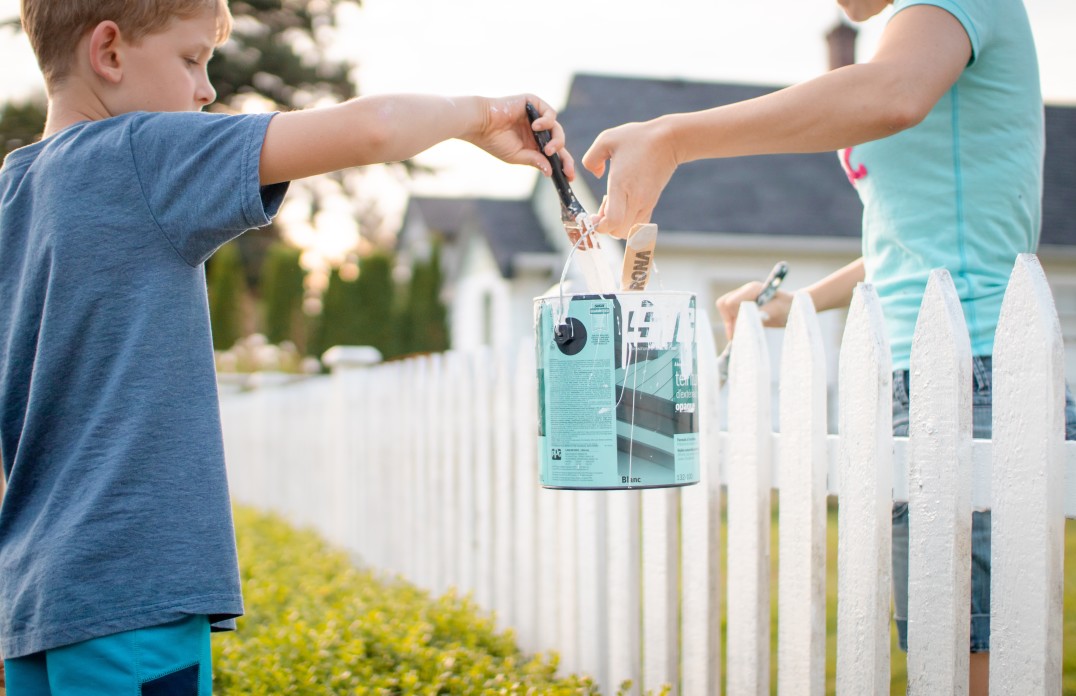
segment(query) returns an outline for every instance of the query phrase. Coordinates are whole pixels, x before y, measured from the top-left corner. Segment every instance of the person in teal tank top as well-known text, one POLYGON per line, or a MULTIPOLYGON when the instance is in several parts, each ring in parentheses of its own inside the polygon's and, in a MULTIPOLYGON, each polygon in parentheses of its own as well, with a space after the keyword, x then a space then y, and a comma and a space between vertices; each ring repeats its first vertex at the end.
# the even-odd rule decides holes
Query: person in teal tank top
MULTIPOLYGON (((806 289, 818 311, 848 306, 856 284, 867 279, 875 286, 883 306, 894 369, 894 434, 907 435, 909 358, 916 319, 931 269, 947 268, 960 297, 971 340, 974 380, 973 437, 990 438, 992 344, 1004 293, 1017 254, 1036 251, 1040 235, 1044 120, 1036 51, 1022 0, 837 0, 852 21, 863 21, 894 5, 875 55, 868 62, 837 68, 815 79, 750 100, 697 112, 668 114, 646 122, 625 124, 601 133, 581 160, 596 177, 608 174, 608 194, 596 218, 598 231, 620 237, 638 223, 648 222, 664 187, 680 164, 700 159, 835 150, 864 203, 862 257, 806 289)), ((987 694, 989 660, 990 512, 976 513, 973 522, 970 693, 987 694)), ((894 605, 901 647, 907 651, 907 504, 894 505, 893 536, 894 605)), ((755 281, 725 295, 716 302, 731 339, 740 303, 756 299, 762 285, 755 281)), ((780 291, 763 309, 768 326, 784 326, 793 295, 780 291)), ((1067 438, 1076 437, 1076 407, 1067 393, 1067 438)))
POLYGON ((932 5, 949 11, 967 33, 971 54, 968 64, 918 125, 888 137, 856 146, 846 158, 852 168, 866 172, 854 182, 864 204, 863 247, 865 274, 876 288, 883 305, 895 369, 907 369, 915 323, 929 273, 934 268, 948 268, 962 303, 974 355, 990 356, 1003 295, 1017 254, 1037 251, 1041 219, 1042 164, 1044 149, 1043 105, 1033 40, 1024 8, 1019 1, 972 0, 899 0, 894 6, 898 13, 913 5, 932 5))

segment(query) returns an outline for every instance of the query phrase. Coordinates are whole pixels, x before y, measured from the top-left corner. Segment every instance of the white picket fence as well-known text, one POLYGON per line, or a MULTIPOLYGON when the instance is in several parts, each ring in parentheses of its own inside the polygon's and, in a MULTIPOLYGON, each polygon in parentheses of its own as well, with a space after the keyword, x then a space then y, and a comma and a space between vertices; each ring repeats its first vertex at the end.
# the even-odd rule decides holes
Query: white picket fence
POLYGON ((971 510, 992 508, 993 540, 991 694, 1060 694, 1064 520, 1075 513, 1076 446, 1063 444, 1064 379, 1061 334, 1049 290, 1036 257, 1019 257, 1006 295, 994 353, 994 440, 971 440, 969 341, 951 279, 943 270, 932 274, 917 327, 912 359, 914 399, 909 438, 891 436, 891 362, 878 297, 868 284, 856 289, 839 358, 839 436, 827 435, 825 363, 817 318, 806 294, 795 296, 780 367, 780 434, 772 432, 770 363, 758 311, 745 303, 738 320, 729 384, 727 432, 719 432, 715 353, 708 330, 700 330, 702 475, 700 484, 679 489, 597 492, 545 490, 537 484, 534 344, 529 342, 513 354, 452 352, 362 368, 341 359, 332 375, 221 395, 231 488, 237 501, 282 512, 298 524, 311 525, 376 568, 402 576, 437 594, 458 587, 514 630, 524 651, 558 650, 564 671, 591 674, 608 694, 629 678, 636 694, 670 684, 677 694, 770 694, 770 490, 779 490, 778 694, 825 694, 826 496, 839 494, 837 694, 852 696, 890 693, 891 505, 909 499, 911 513, 908 683, 916 694, 964 694, 967 690, 971 510), (727 487, 727 554, 721 547, 721 487, 727 487), (722 612, 727 618, 726 675, 720 674, 722 612))

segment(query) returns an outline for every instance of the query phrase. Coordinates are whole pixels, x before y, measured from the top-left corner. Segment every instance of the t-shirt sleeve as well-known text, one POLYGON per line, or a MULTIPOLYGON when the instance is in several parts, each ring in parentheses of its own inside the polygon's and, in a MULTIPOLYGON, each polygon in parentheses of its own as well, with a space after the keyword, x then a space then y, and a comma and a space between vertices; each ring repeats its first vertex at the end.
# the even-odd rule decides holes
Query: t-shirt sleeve
POLYGON ((996 14, 990 6, 992 0, 925 0, 897 0, 895 7, 896 12, 914 5, 931 5, 946 10, 960 22, 968 36, 971 44, 972 56, 969 65, 974 63, 984 44, 989 41, 989 37, 993 28, 992 19, 996 14))
POLYGON ((180 256, 191 266, 203 263, 220 246, 247 230, 269 224, 281 205, 288 184, 260 187, 260 155, 268 125, 274 114, 227 115, 193 112, 189 113, 148 113, 131 121, 130 142, 136 175, 149 210, 161 231, 180 256))

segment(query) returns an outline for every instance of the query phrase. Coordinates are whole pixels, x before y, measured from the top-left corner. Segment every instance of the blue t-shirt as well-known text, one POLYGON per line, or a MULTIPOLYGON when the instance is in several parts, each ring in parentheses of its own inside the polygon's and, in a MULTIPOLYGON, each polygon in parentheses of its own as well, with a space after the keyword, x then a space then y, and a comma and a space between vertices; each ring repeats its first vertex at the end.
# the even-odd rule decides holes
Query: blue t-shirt
POLYGON ((190 614, 205 614, 225 628, 243 611, 223 452, 203 262, 220 246, 249 228, 267 225, 281 203, 287 185, 259 187, 259 157, 271 114, 232 116, 198 113, 135 113, 77 125, 9 154, 0 173, 0 448, 8 488, 0 512, 0 651, 9 659, 104 635, 169 622, 190 614))
POLYGON ((882 301, 895 369, 907 369, 916 319, 931 269, 948 268, 962 303, 974 355, 990 355, 1004 291, 1018 253, 1036 251, 1041 227, 1042 166, 1044 151, 1043 107, 1035 48, 1027 15, 1021 0, 895 0, 895 12, 920 3, 938 6, 953 15, 964 27, 972 46, 972 59, 952 88, 942 97, 923 122, 894 136, 854 147, 848 160, 864 205, 863 248, 867 280, 874 284, 882 301))

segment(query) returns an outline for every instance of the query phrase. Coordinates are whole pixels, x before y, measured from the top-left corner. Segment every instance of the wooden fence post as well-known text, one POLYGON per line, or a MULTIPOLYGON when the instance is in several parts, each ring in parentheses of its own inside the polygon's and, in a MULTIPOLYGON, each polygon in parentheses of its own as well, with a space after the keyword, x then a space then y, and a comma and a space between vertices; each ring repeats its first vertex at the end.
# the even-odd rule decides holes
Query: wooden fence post
POLYGON ((1064 515, 1063 507, 1064 369, 1062 336, 1047 281, 1036 256, 1022 253, 1017 259, 1005 294, 996 335, 993 362, 993 405, 991 647, 990 678, 991 694, 1060 694, 1062 670, 1064 515))
POLYGON ((426 508, 427 524, 426 552, 428 560, 428 587, 434 594, 441 594, 446 590, 444 559, 442 552, 442 542, 446 480, 445 463, 447 448, 442 441, 443 406, 442 401, 443 373, 443 355, 431 354, 425 358, 427 384, 422 397, 422 410, 424 422, 423 441, 425 445, 427 504, 426 508))
POLYGON ((494 416, 491 397, 493 377, 489 368, 492 363, 492 352, 487 346, 471 353, 472 366, 471 373, 472 384, 470 398, 472 406, 470 413, 473 420, 466 426, 473 430, 475 439, 474 464, 475 564, 475 600, 480 606, 488 608, 493 607, 493 490, 492 436, 494 416))
POLYGON ((397 503, 400 494, 399 471, 391 465, 398 455, 397 434, 392 427, 399 409, 399 374, 397 365, 391 363, 380 367, 377 371, 380 383, 378 390, 379 398, 373 403, 378 404, 381 412, 380 423, 381 427, 377 436, 379 455, 376 460, 381 463, 380 474, 382 497, 379 507, 382 514, 370 521, 374 525, 381 525, 384 532, 378 539, 379 554, 381 559, 377 566, 395 574, 399 572, 397 547, 398 531, 401 522, 401 511, 397 503))
POLYGON ((699 397, 699 484, 681 489, 681 606, 687 608, 681 612, 681 695, 686 696, 710 696, 721 692, 720 648, 721 604, 720 563, 721 493, 718 471, 719 392, 716 356, 713 334, 705 310, 696 313, 696 326, 699 397))
POLYGON ((436 430, 434 426, 436 415, 431 407, 432 396, 435 392, 432 371, 434 365, 430 356, 419 356, 414 359, 416 364, 416 380, 413 418, 418 426, 415 438, 417 468, 415 478, 418 528, 415 542, 416 562, 416 582, 425 589, 432 591, 436 586, 436 536, 438 532, 436 517, 439 497, 435 488, 437 477, 437 457, 432 443, 436 430))
POLYGON ((545 523, 553 525, 557 531, 556 550, 556 580, 548 589, 553 595, 554 608, 557 613, 557 639, 552 644, 557 645, 561 654, 562 673, 578 673, 582 668, 579 652, 579 632, 578 589, 579 581, 577 548, 578 544, 578 507, 575 499, 576 491, 564 490, 547 491, 555 500, 554 510, 545 523))
POLYGON ((825 696, 826 617, 827 469, 827 381, 825 356, 819 323, 810 296, 802 290, 794 295, 782 351, 780 386, 779 509, 778 692, 781 696, 825 696))
POLYGON ((879 696, 890 693, 890 647, 889 624, 891 571, 892 487, 892 385, 891 360, 879 298, 871 285, 861 282, 855 290, 846 324, 839 361, 839 430, 841 434, 838 458, 840 496, 838 520, 838 616, 836 692, 840 696, 879 696))
POLYGON ((537 431, 537 386, 533 340, 520 342, 516 357, 512 395, 513 421, 513 468, 515 521, 513 546, 515 577, 515 624, 522 646, 530 652, 548 648, 540 643, 538 633, 538 528, 537 512, 538 480, 536 445, 537 431))
POLYGON ((444 388, 440 398, 444 410, 441 415, 441 430, 443 446, 446 450, 444 460, 444 482, 442 489, 444 512, 442 516, 443 531, 442 538, 444 548, 440 550, 445 568, 445 586, 464 593, 469 589, 464 584, 470 580, 465 569, 462 545, 464 523, 461 487, 463 480, 465 442, 470 441, 462 431, 458 415, 462 410, 466 392, 465 376, 466 368, 464 356, 457 352, 445 352, 443 369, 446 377, 444 388))
POLYGON ((730 696, 763 696, 769 694, 770 658, 770 538, 772 458, 771 379, 768 350, 757 306, 745 301, 740 307, 729 368, 729 403, 736 405, 728 413, 730 452, 728 464, 728 585, 727 652, 728 692, 730 696))
POLYGON ((577 508, 577 528, 576 565, 578 576, 577 590, 579 594, 577 603, 579 668, 591 674, 600 682, 607 681, 607 604, 610 600, 608 589, 608 570, 606 560, 606 493, 601 491, 575 491, 571 493, 577 508))
POLYGON ((472 374, 472 362, 468 353, 457 354, 454 387, 459 397, 458 408, 453 411, 452 424, 458 435, 459 452, 456 486, 457 520, 455 545, 457 552, 457 566, 460 573, 457 586, 461 593, 474 595, 477 586, 476 571, 476 558, 477 542, 475 502, 476 451, 477 447, 472 405, 474 389, 472 374))
POLYGON ((911 356, 911 392, 908 455, 909 528, 908 687, 911 693, 964 695, 968 690, 970 621, 971 525, 971 460, 972 416, 971 349, 960 301, 948 271, 941 269, 931 272, 914 332, 911 356))
POLYGON ((625 680, 632 680, 632 694, 642 694, 641 645, 642 598, 641 591, 641 491, 606 491, 608 577, 607 595, 608 609, 608 658, 606 670, 608 684, 602 684, 604 692, 611 693, 625 680))
POLYGON ((391 507, 388 518, 390 522, 386 535, 388 563, 386 568, 393 573, 406 575, 411 541, 411 519, 413 492, 409 487, 408 469, 412 463, 405 460, 408 449, 408 433, 403 427, 401 414, 406 412, 408 386, 404 367, 399 361, 383 365, 382 370, 388 378, 384 392, 383 408, 391 415, 388 419, 383 440, 387 456, 382 460, 389 481, 387 498, 391 507))
POLYGON ((398 530, 396 542, 399 546, 400 560, 399 570, 410 582, 421 585, 420 561, 422 556, 421 547, 424 541, 421 521, 423 498, 421 471, 421 441, 411 434, 408 421, 417 418, 420 406, 419 393, 419 362, 415 357, 395 363, 395 367, 399 370, 402 387, 399 391, 401 407, 396 413, 395 431, 397 436, 394 440, 399 452, 392 465, 398 468, 400 475, 400 496, 397 503, 404 512, 404 523, 398 530))
POLYGON ((642 491, 642 548, 643 688, 657 693, 664 684, 670 684, 675 691, 678 685, 678 584, 678 509, 679 497, 677 489, 651 489, 642 491))
POLYGON ((514 461, 513 423, 509 416, 512 405, 512 376, 511 352, 499 348, 494 355, 494 379, 491 403, 492 407, 493 441, 492 511, 493 515, 493 559, 494 593, 492 606, 496 613, 499 629, 505 630, 518 624, 518 619, 515 610, 516 577, 514 563, 515 523, 515 477, 517 473, 514 461))

